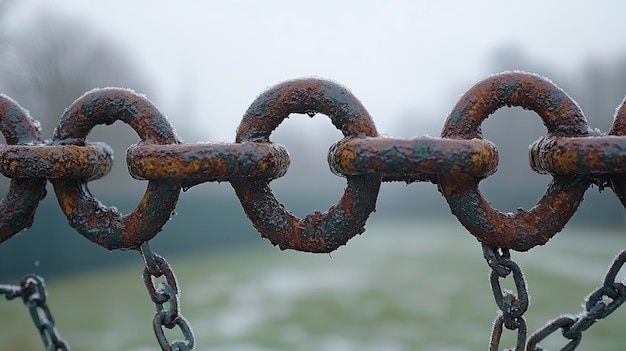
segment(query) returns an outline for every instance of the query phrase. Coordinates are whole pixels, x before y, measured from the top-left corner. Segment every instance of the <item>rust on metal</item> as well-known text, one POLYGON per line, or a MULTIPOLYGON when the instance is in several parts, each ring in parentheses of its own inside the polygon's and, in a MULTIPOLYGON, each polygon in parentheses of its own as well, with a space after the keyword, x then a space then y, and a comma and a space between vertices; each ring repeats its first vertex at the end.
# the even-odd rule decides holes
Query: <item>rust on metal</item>
POLYGON ((272 131, 276 129, 280 123, 292 113, 307 114, 321 113, 330 117, 332 123, 342 132, 345 137, 370 136, 377 136, 375 124, 362 104, 348 89, 334 82, 320 79, 299 79, 281 83, 265 91, 254 101, 246 112, 237 130, 236 142, 254 141, 263 142, 269 142, 269 137, 272 131))
POLYGON ((383 181, 401 181, 410 182, 424 180, 436 182, 437 174, 446 173, 459 173, 471 175, 480 179, 495 173, 498 162, 498 151, 494 144, 483 139, 461 140, 426 137, 420 137, 408 139, 402 139, 382 137, 369 137, 367 138, 345 138, 331 147, 328 158, 331 169, 335 174, 342 175, 379 174, 383 176, 383 181))
POLYGON ((242 143, 218 143, 188 144, 182 145, 172 144, 164 145, 140 143, 132 146, 127 150, 127 162, 130 174, 137 179, 149 180, 158 179, 174 179, 183 180, 182 187, 188 187, 208 181, 226 181, 234 177, 249 177, 269 180, 278 178, 284 175, 289 165, 289 156, 287 150, 280 145, 265 143, 246 142, 242 143))
MULTIPOLYGON (((626 137, 626 97, 618 108, 615 114, 613 123, 611 128, 608 134, 613 136, 626 137)), ((624 207, 626 209, 626 177, 625 172, 620 173, 616 172, 617 173, 610 176, 610 185, 612 189, 624 207)))
POLYGON ((614 173, 626 173, 626 137, 618 136, 561 137, 556 135, 551 137, 543 137, 531 145, 529 157, 532 169, 539 173, 557 175, 591 174, 614 173))
POLYGON ((78 178, 92 180, 100 178, 108 173, 111 168, 113 151, 109 146, 103 143, 90 143, 84 146, 70 145, 6 145, 0 146, 0 172, 9 178, 78 178))
MULTIPOLYGON (((122 215, 115 208, 105 207, 91 195, 87 188, 87 181, 83 179, 62 179, 51 179, 60 206, 67 217, 70 225, 81 234, 90 240, 110 250, 136 248, 142 243, 154 237, 169 219, 176 205, 181 188, 179 183, 153 180, 149 181, 146 192, 137 207, 130 214, 122 215)), ((113 88, 91 90, 74 102, 65 112, 54 134, 53 145, 85 145, 85 138, 94 126, 100 124, 110 124, 120 120, 132 127, 145 144, 179 144, 180 142, 169 122, 149 100, 129 90, 113 88)))
POLYGON ((514 72, 504 72, 490 76, 476 84, 463 94, 447 118, 441 136, 448 138, 466 139, 481 138, 480 126, 487 117, 504 106, 517 106, 534 111, 540 116, 550 135, 565 136, 585 136, 589 134, 589 126, 580 108, 569 95, 545 77, 529 73, 516 71, 514 72))
MULTIPOLYGON (((347 187, 340 201, 326 212, 316 212, 301 218, 294 215, 274 197, 267 180, 235 178, 230 181, 247 215, 261 235, 279 248, 313 252, 330 252, 343 245, 352 237, 363 232, 366 219, 374 209, 381 181, 381 175, 347 176, 347 187)), ((327 115, 346 138, 365 137, 376 137, 377 133, 374 123, 363 105, 345 88, 333 82, 317 79, 303 79, 284 82, 271 88, 259 96, 251 105, 245 114, 238 128, 236 139, 237 143, 253 141, 268 144, 271 132, 286 118, 292 113, 309 114, 321 113, 327 115)))
MULTIPOLYGON (((317 79, 303 79, 284 82, 264 92, 251 104, 238 127, 235 143, 181 145, 168 120, 144 97, 123 89, 100 89, 89 92, 72 104, 62 118, 51 143, 41 143, 36 123, 12 100, 2 96, 0 107, 4 117, 0 124, 8 145, 0 146, 0 171, 21 184, 40 177, 39 186, 45 185, 45 178, 51 179, 60 205, 70 222, 81 234, 107 248, 135 248, 158 233, 175 207, 180 189, 208 181, 230 181, 246 213, 262 236, 284 249, 330 252, 364 230, 365 221, 373 210, 381 181, 429 181, 436 183, 460 222, 482 242, 496 247, 526 250, 546 242, 562 228, 576 210, 584 193, 591 183, 611 186, 626 207, 625 153, 626 109, 624 103, 616 114, 609 136, 591 132, 580 108, 565 92, 543 77, 521 72, 503 72, 479 82, 462 96, 447 118, 440 138, 421 137, 408 139, 381 138, 365 108, 347 89, 333 82, 317 79), (289 164, 288 151, 270 141, 270 135, 291 113, 326 114, 345 137, 330 148, 328 158, 332 173, 347 177, 347 188, 341 200, 326 212, 316 212, 303 218, 296 217, 275 198, 269 186, 269 181, 284 175, 289 164), (488 116, 503 106, 518 106, 535 111, 542 118, 548 133, 531 147, 530 160, 533 170, 554 175, 545 194, 533 208, 505 214, 492 208, 478 190, 479 181, 495 172, 499 160, 496 146, 482 137, 479 127, 488 116), (104 207, 88 191, 86 182, 106 174, 110 167, 110 149, 104 145, 86 143, 86 137, 96 124, 112 124, 118 120, 128 123, 142 139, 127 151, 128 168, 135 178, 149 180, 148 188, 137 208, 129 214, 121 215, 113 208, 104 207)), ((34 190, 30 198, 41 198, 43 190, 34 190)), ((5 202, 16 196, 10 191, 5 202)))
MULTIPOLYGON (((406 139, 381 138, 364 106, 345 88, 328 80, 308 79, 289 81, 269 89, 256 99, 242 118, 234 143, 181 144, 168 120, 146 98, 124 89, 99 89, 86 93, 66 110, 51 142, 42 142, 37 123, 14 100, 0 94, 0 129, 8 145, 0 145, 0 172, 12 179, 8 193, 0 202, 0 243, 31 225, 37 205, 45 195, 46 178, 53 183, 57 199, 71 226, 90 240, 108 249, 139 249, 146 263, 143 278, 157 310, 153 320, 153 330, 162 349, 194 349, 195 341, 191 328, 180 312, 178 284, 169 263, 150 249, 147 242, 161 230, 177 203, 180 189, 208 181, 230 181, 249 219, 262 236, 281 248, 313 252, 331 252, 364 230, 365 221, 374 209, 381 181, 430 181, 437 184, 455 216, 482 244, 483 254, 490 269, 491 288, 499 311, 492 330, 489 349, 498 350, 504 328, 517 330, 516 350, 542 348, 537 344, 558 330, 571 342, 563 349, 575 349, 584 331, 597 321, 610 315, 626 301, 626 286, 616 277, 626 263, 626 249, 617 255, 599 287, 587 296, 583 313, 555 319, 528 337, 524 315, 529 303, 527 282, 518 264, 511 259, 510 249, 525 251, 545 243, 565 226, 579 205, 590 184, 611 188, 626 208, 626 99, 621 103, 608 136, 591 130, 579 107, 565 92, 543 77, 521 72, 506 72, 483 79, 464 94, 448 116, 440 138, 421 137, 406 139), (275 198, 268 183, 285 174, 290 161, 286 149, 270 142, 270 134, 292 113, 327 115, 345 137, 332 146, 327 158, 333 174, 347 177, 347 187, 339 202, 326 212, 316 212, 297 218, 275 198), (491 114, 505 106, 518 106, 535 111, 542 119, 548 132, 531 146, 529 156, 532 170, 553 175, 544 195, 533 208, 506 214, 492 208, 477 189, 481 180, 496 172, 498 161, 498 147, 481 137, 481 123, 491 114), (127 151, 127 163, 132 177, 149 180, 147 190, 136 209, 123 216, 115 208, 105 207, 89 193, 88 182, 109 172, 113 153, 106 144, 85 142, 88 134, 96 124, 110 124, 119 120, 129 124, 142 140, 127 151), (185 340, 168 341, 163 328, 180 328, 185 340), (516 292, 502 290, 500 279, 512 274, 516 292), (153 279, 164 276, 165 283, 153 279)), ((40 277, 29 277, 18 286, 0 286, 0 294, 10 299, 22 296, 47 349, 69 349, 57 332, 45 300, 46 290, 40 277)))
MULTIPOLYGON (((537 245, 543 245, 554 235, 562 229, 576 210, 590 184, 589 177, 585 175, 561 176, 554 176, 545 194, 531 210, 519 210, 515 213, 503 213, 492 208, 478 190, 479 178, 464 175, 442 174, 438 178, 439 189, 448 202, 452 212, 472 235, 482 242, 492 246, 523 251, 528 250, 537 245)), ((562 90, 548 80, 540 76, 521 72, 504 72, 487 78, 470 88, 460 99, 446 120, 441 138, 464 139, 482 138, 479 125, 491 114, 503 106, 518 106, 535 111, 542 119, 550 137, 586 137, 589 133, 588 124, 578 105, 562 90)))
MULTIPOLYGON (((45 188, 46 178, 12 178, 10 183, 8 192, 0 202, 0 212, 2 216, 0 223, 0 242, 4 242, 26 228, 32 225, 37 206, 46 193, 45 188)), ((31 118, 26 110, 21 107, 18 103, 4 95, 0 95, 0 129, 8 145, 35 145, 41 143, 39 123, 31 118)), ((2 163, 6 162, 2 158, 2 163)))

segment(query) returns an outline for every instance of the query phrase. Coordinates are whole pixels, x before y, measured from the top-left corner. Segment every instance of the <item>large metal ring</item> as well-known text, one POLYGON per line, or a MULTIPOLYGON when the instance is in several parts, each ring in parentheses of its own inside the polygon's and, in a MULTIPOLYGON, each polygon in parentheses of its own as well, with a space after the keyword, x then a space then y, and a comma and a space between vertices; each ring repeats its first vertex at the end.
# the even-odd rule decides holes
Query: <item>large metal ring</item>
MULTIPOLYGON (((46 178, 11 178, 8 194, 0 202, 0 211, 3 215, 0 224, 0 242, 4 242, 22 230, 32 225, 37 206, 46 193, 45 188, 46 178)), ((7 96, 0 94, 0 129, 8 145, 35 145, 41 143, 40 132, 38 128, 38 122, 32 119, 27 112, 16 102, 7 96)), ((0 160, 4 164, 4 158, 0 160)))
MULTIPOLYGON (((584 193, 590 184, 589 177, 584 175, 554 176, 545 194, 531 210, 519 210, 515 213, 503 213, 492 208, 477 189, 480 179, 465 175, 441 174, 438 180, 440 191, 446 199, 453 213, 468 231, 481 242, 497 247, 526 251, 537 245, 542 245, 563 228, 582 200, 584 193)), ((518 106, 535 111, 542 119, 549 136, 579 137, 588 135, 589 128, 586 120, 577 104, 562 90, 545 78, 533 74, 518 72, 505 72, 487 78, 470 88, 460 99, 446 120, 442 133, 442 138, 463 139, 481 138, 480 125, 491 114, 503 106, 518 106)))
MULTIPOLYGON (((114 208, 105 207, 89 193, 86 179, 51 179, 60 207, 67 217, 70 225, 81 234, 90 240, 110 250, 136 248, 142 243, 154 237, 169 219, 176 205, 180 191, 180 183, 160 181, 149 181, 146 192, 138 206, 130 214, 122 215, 114 208)), ((152 144, 175 144, 180 142, 169 122, 149 100, 129 90, 114 88, 92 90, 74 102, 65 112, 54 134, 53 145, 84 145, 86 136, 96 124, 110 124, 120 120, 132 127, 141 139, 141 143, 152 144)))
MULTIPOLYGON (((352 237, 363 232, 365 223, 369 215, 374 209, 381 181, 380 175, 347 176, 347 187, 341 200, 326 212, 316 212, 308 215, 303 219, 296 217, 275 198, 266 179, 255 179, 235 178, 230 181, 246 213, 262 236, 281 248, 313 252, 330 252, 343 245, 352 237)), ((311 114, 318 112, 329 116, 333 124, 342 131, 345 138, 357 138, 361 136, 377 136, 375 125, 363 105, 345 88, 333 82, 316 79, 302 79, 281 83, 266 91, 255 100, 245 114, 237 130, 236 143, 249 142, 270 143, 269 138, 272 131, 291 113, 311 114)))
MULTIPOLYGON (((622 102, 620 107, 616 110, 614 121, 608 135, 623 137, 626 136, 626 97, 622 102)), ((624 207, 626 208, 626 176, 625 172, 622 172, 611 175, 611 187, 617 196, 624 207)))

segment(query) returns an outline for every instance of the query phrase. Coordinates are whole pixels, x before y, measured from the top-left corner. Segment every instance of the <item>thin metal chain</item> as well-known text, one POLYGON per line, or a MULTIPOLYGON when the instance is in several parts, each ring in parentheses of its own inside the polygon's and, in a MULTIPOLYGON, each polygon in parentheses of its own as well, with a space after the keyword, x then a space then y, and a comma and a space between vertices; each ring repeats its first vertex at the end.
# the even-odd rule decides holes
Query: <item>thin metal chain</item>
POLYGON ((194 349, 195 345, 195 338, 190 326, 187 321, 180 312, 179 294, 178 285, 175 275, 171 267, 163 257, 155 253, 150 249, 149 244, 146 242, 140 246, 140 250, 146 264, 143 274, 143 279, 151 299, 154 303, 156 308, 156 313, 153 320, 153 328, 158 342, 163 351, 190 351, 194 349), (170 344, 165 335, 163 327, 168 329, 172 329, 177 325, 183 334, 184 340, 176 340, 170 344), (159 283, 155 288, 154 282, 154 278, 158 278, 162 276, 167 280, 159 283), (164 305, 169 302, 169 308, 165 310, 164 305))
POLYGON ((11 300, 20 296, 24 303, 28 308, 32 319, 41 336, 44 346, 47 351, 61 351, 70 350, 69 346, 60 336, 55 326, 54 319, 46 303, 47 293, 43 277, 35 275, 27 275, 22 280, 19 286, 7 285, 0 285, 0 295, 5 295, 6 300, 11 300))
POLYGON ((510 258, 510 253, 508 249, 499 249, 483 244, 483 254, 487 262, 491 269, 490 278, 491 286, 496 303, 501 311, 498 315, 494 323, 490 338, 489 351, 495 351, 499 350, 500 341, 503 330, 503 326, 510 330, 517 330, 518 335, 515 351, 523 351, 526 343, 527 329, 526 322, 523 316, 527 309, 529 304, 529 297, 527 289, 527 284, 523 273, 519 265, 510 258), (500 278, 505 278, 512 273, 517 292, 503 291, 500 282, 500 278))
POLYGON ((620 254, 616 256, 604 279, 603 284, 586 298, 585 311, 578 315, 565 315, 551 321, 545 326, 532 334, 528 341, 527 351, 540 351, 545 349, 537 345, 543 340, 550 335, 560 329, 564 337, 571 341, 561 349, 565 351, 574 350, 580 344, 582 337, 582 333, 594 324, 597 320, 604 319, 622 305, 626 299, 626 285, 621 282, 616 282, 616 277, 619 272, 626 262, 626 250, 623 250, 620 254), (605 299, 612 300, 606 304, 605 299))

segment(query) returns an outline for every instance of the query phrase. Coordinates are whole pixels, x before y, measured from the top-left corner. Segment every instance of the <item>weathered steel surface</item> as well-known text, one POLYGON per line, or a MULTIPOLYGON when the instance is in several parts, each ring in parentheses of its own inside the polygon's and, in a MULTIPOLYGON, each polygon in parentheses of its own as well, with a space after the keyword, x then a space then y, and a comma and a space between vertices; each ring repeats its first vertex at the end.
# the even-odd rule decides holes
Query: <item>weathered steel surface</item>
MULTIPOLYGON (((62 179, 51 179, 60 206, 67 217, 70 225, 81 234, 90 240, 110 250, 136 248, 142 243, 154 237, 169 219, 176 205, 180 191, 180 184, 163 181, 149 181, 146 192, 137 207, 130 214, 122 215, 114 208, 104 206, 90 194, 87 188, 87 181, 83 179, 62 179)), ((94 126, 100 124, 110 124, 120 120, 132 127, 145 144, 178 144, 179 140, 169 122, 151 102, 129 90, 119 89, 99 89, 87 93, 72 104, 65 112, 54 134, 53 145, 85 145, 85 138, 94 126)))
MULTIPOLYGON (((554 176, 545 194, 531 210, 519 210, 515 213, 503 213, 492 208, 478 190, 479 178, 464 175, 440 174, 438 179, 439 189, 446 199, 453 213, 471 234, 478 238, 481 242, 497 247, 526 251, 537 245, 545 244, 550 238, 562 229, 577 209, 590 182, 587 175, 554 176)), ((465 139, 481 138, 480 125, 491 114, 503 106, 518 106, 535 111, 542 119, 548 131, 548 136, 561 137, 583 137, 588 135, 589 129, 587 122, 577 104, 563 91, 551 82, 540 76, 518 72, 508 72, 491 76, 473 86, 460 99, 446 120, 441 136, 442 138, 465 139)))
MULTIPOLYGON (((283 249, 291 249, 314 252, 330 252, 343 245, 352 237, 363 232, 366 219, 374 209, 382 176, 376 175, 347 176, 347 187, 340 201, 326 212, 316 212, 301 218, 294 215, 277 200, 272 193, 267 180, 243 179, 232 179, 231 183, 247 215, 264 238, 283 249)), ((238 129, 236 143, 255 141, 268 143, 271 132, 291 113, 311 114, 320 113, 326 114, 346 138, 369 137, 377 136, 375 125, 363 105, 345 88, 333 82, 316 79, 304 79, 285 82, 267 90, 255 100, 245 114, 238 129)))
MULTIPOLYGON (((101 89, 88 92, 66 110, 51 142, 42 142, 37 124, 16 102, 0 94, 0 128, 8 144, 0 146, 0 172, 12 179, 8 194, 0 202, 0 243, 31 225, 38 202, 45 194, 46 178, 53 182, 57 198, 72 227, 89 239, 109 249, 139 249, 146 262, 143 279, 157 310, 152 325, 162 350, 192 350, 196 342, 190 326, 180 312, 178 283, 168 263, 149 249, 148 241, 160 231, 176 205, 181 188, 209 181, 230 181, 248 217, 261 235, 280 248, 314 252, 331 252, 364 230, 365 222, 375 207, 381 181, 430 181, 437 184, 457 219, 482 243, 483 253, 491 271, 490 281, 496 304, 500 310, 493 326, 489 349, 498 350, 503 329, 517 330, 516 350, 541 348, 537 343, 558 330, 570 342, 565 349, 575 349, 587 329, 619 308, 626 300, 626 286, 617 278, 626 263, 626 249, 615 258, 600 287, 587 296, 583 313, 554 319, 528 338, 524 314, 529 304, 527 284, 520 267, 511 259, 510 249, 524 251, 545 243, 565 225, 576 210, 590 184, 612 188, 626 208, 626 100, 621 105, 608 135, 591 131, 581 111, 571 97, 543 77, 521 72, 504 72, 481 81, 463 95, 447 119, 440 138, 422 137, 403 139, 378 137, 375 126, 365 108, 347 89, 335 83, 317 79, 304 79, 285 82, 266 91, 248 108, 237 131, 236 143, 181 144, 166 118, 145 98, 125 89, 101 89), (285 174, 290 161, 286 149, 270 142, 270 134, 290 113, 326 114, 345 137, 332 146, 327 157, 333 173, 347 177, 347 187, 340 201, 326 212, 315 212, 299 219, 274 198, 268 182, 285 174), (518 106, 535 111, 547 126, 547 133, 531 146, 529 154, 531 169, 554 176, 543 196, 533 208, 506 214, 492 208, 477 189, 480 181, 497 170, 498 154, 497 146, 481 137, 480 125, 491 114, 503 106, 518 106), (105 175, 111 167, 112 150, 103 143, 85 143, 86 136, 96 124, 111 124, 118 120, 129 124, 142 140, 128 149, 126 159, 132 177, 148 180, 148 189, 136 209, 123 216, 114 208, 105 207, 89 193, 87 182, 105 175), (169 342, 163 328, 179 328, 185 339, 169 342), (516 291, 503 290, 500 281, 512 273, 516 291), (166 282, 154 281, 163 276, 166 282)), ((10 298, 22 296, 47 348, 68 349, 64 341, 59 337, 46 304, 43 280, 34 276, 20 287, 0 286, 0 294, 10 298)))
POLYGON ((109 172, 112 166, 113 152, 109 146, 103 143, 89 143, 85 146, 69 145, 0 145, 0 172, 9 178, 78 178, 90 180, 101 178, 109 172))
POLYGON ((557 175, 590 174, 615 173, 626 173, 626 137, 616 136, 591 136, 589 137, 543 137, 531 145, 530 154, 531 167, 538 173, 557 175))
POLYGON ((41 142, 37 125, 19 105, 5 96, 0 99, 1 127, 8 144, 0 147, 0 172, 13 179, 11 189, 1 204, 6 215, 0 228, 0 242, 29 225, 38 201, 44 194, 45 178, 53 183, 59 204, 74 228, 89 239, 109 249, 136 248, 159 232, 175 207, 180 189, 209 181, 230 181, 246 213, 262 236, 281 248, 318 252, 329 252, 344 244, 353 236, 364 231, 365 221, 374 209, 381 181, 428 181, 436 183, 460 222, 482 242, 497 247, 526 250, 546 242, 565 225, 577 208, 590 183, 612 188, 626 207, 625 153, 626 107, 620 107, 609 135, 592 132, 578 106, 566 93, 545 78, 522 72, 505 72, 482 80, 464 94, 447 118, 440 138, 422 137, 403 139, 378 137, 375 125, 363 105, 345 88, 333 82, 317 79, 302 79, 285 82, 266 91, 253 102, 242 119, 234 143, 181 144, 168 121, 147 99, 125 89, 100 89, 89 92, 72 104, 63 116, 51 142, 41 142), (283 147, 270 142, 270 134, 292 113, 309 114, 324 113, 345 137, 330 148, 328 159, 332 172, 347 178, 346 191, 340 201, 326 212, 315 212, 303 218, 296 217, 275 198, 269 186, 270 181, 285 174, 289 164, 288 153, 283 147), (554 176, 545 194, 533 208, 505 214, 492 208, 477 190, 480 180, 494 173, 498 162, 497 146, 482 138, 480 126, 488 116, 503 106, 518 106, 538 112, 547 128, 547 134, 532 145, 530 152, 531 168, 554 176), (126 157, 130 173, 135 178, 149 180, 145 195, 135 210, 126 215, 104 206, 88 192, 87 182, 104 175, 110 170, 112 153, 105 144, 86 143, 85 137, 96 124, 112 124, 118 120, 128 123, 142 140, 128 149, 126 157))
POLYGON ((287 150, 280 145, 264 143, 246 142, 228 144, 224 143, 188 144, 182 145, 174 144, 164 145, 139 143, 130 147, 127 151, 127 161, 130 174, 135 178, 147 180, 154 179, 176 179, 182 182, 182 187, 188 187, 201 183, 211 181, 227 181, 233 177, 260 178, 268 180, 279 178, 284 175, 289 165, 289 156, 287 150))
MULTIPOLYGON (((613 124, 608 134, 621 137, 626 137, 626 98, 619 107, 616 112, 614 119, 613 124)), ((610 180, 610 185, 614 192, 617 196, 624 207, 626 208, 626 172, 616 172, 616 174, 612 174, 610 180)))
MULTIPOLYGON (((32 225, 37 206, 46 193, 45 188, 46 178, 29 179, 15 178, 11 180, 8 193, 0 201, 0 212, 2 216, 0 223, 0 242, 7 240, 24 229, 32 225)), ((41 143, 40 133, 37 124, 22 107, 13 100, 4 95, 0 95, 0 129, 8 145, 35 145, 41 143)), ((1 164, 5 163, 3 158, 1 164)))
POLYGON ((481 179, 495 173, 498 162, 498 154, 497 149, 493 143, 480 139, 465 140, 422 137, 407 139, 402 139, 382 137, 343 139, 331 147, 328 158, 331 169, 335 174, 340 175, 379 174, 383 176, 383 181, 401 181, 410 182, 422 180, 428 180, 436 182, 436 174, 447 173, 459 173, 468 174, 481 179))

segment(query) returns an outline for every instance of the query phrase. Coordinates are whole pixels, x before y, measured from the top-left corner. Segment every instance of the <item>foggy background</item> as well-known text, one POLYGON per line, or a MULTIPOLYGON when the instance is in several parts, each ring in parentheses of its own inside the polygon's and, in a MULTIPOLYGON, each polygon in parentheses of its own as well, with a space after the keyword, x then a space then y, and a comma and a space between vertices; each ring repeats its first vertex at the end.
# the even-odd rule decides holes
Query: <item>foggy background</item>
MULTIPOLYGON (((304 3, 231 1, 216 3, 141 1, 109 1, 97 5, 82 1, 1 1, 0 6, 0 91, 14 98, 42 124, 42 136, 49 140, 65 108, 86 91, 97 87, 122 86, 147 95, 173 123, 184 142, 233 141, 240 118, 256 96, 272 85, 288 79, 310 76, 332 79, 348 87, 367 108, 382 135, 405 137, 424 135, 438 136, 445 118, 459 96, 479 80, 492 73, 516 69, 542 74, 551 79, 578 102, 592 127, 608 132, 615 110, 626 93, 626 46, 623 40, 620 15, 626 8, 626 3, 611 1, 583 4, 532 1, 513 7, 504 2, 343 2, 321 1, 304 3)), ((0 246, 0 278, 17 278, 31 271, 51 277, 99 265, 110 265, 137 258, 134 252, 108 252, 74 233, 59 209, 50 183, 47 196, 38 209, 33 227, 0 246)), ((228 183, 206 183, 182 194, 174 217, 153 241, 155 250, 166 255, 202 250, 219 250, 242 245, 267 245, 253 229, 228 183)), ((286 176, 271 183, 277 197, 299 216, 315 210, 325 210, 340 198, 346 180, 332 175, 325 160, 328 147, 342 137, 323 114, 311 119, 296 115, 283 123, 272 135, 272 141, 285 145, 291 154, 291 166, 286 176)), ((543 192, 551 177, 532 173, 528 164, 528 145, 546 133, 537 115, 514 107, 498 111, 482 125, 485 138, 496 143, 501 155, 497 174, 481 182, 481 192, 501 212, 532 207, 543 192)), ((87 139, 106 142, 116 151, 112 173, 88 186, 100 201, 125 213, 135 208, 147 184, 131 179, 124 164, 126 148, 139 140, 131 128, 118 122, 111 126, 97 126, 87 139)), ((370 220, 410 218, 415 224, 433 217, 457 221, 431 183, 392 183, 382 185, 376 211, 370 220)), ((610 189, 602 193, 590 188, 581 207, 569 225, 624 227, 623 209, 610 189)), ((4 192, 9 180, 2 179, 4 192)))

